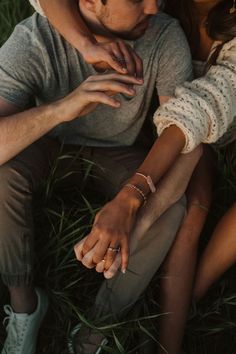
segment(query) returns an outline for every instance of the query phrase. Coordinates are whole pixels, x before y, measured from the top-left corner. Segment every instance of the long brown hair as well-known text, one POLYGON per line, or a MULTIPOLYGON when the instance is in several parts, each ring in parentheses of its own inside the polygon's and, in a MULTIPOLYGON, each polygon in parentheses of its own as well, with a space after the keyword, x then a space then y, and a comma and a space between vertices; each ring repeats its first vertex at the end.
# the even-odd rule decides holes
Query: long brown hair
MULTIPOLYGON (((229 41, 236 37, 236 11, 230 14, 230 10, 233 5, 233 0, 221 0, 209 11, 206 22, 206 29, 209 37, 216 41, 220 41, 223 43, 218 46, 210 59, 210 64, 214 64, 219 53, 219 52, 224 44, 229 41)), ((163 10, 179 20, 182 27, 187 37, 193 56, 197 47, 198 40, 199 36, 198 24, 196 18, 196 9, 194 0, 164 0, 163 10)))

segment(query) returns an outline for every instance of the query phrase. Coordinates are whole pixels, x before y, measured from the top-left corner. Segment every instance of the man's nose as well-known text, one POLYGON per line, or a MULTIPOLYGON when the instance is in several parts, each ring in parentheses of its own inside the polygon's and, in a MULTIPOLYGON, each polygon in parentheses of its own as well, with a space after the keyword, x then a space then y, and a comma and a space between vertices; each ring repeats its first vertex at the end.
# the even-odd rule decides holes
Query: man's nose
POLYGON ((157 0, 144 0, 144 14, 147 15, 153 15, 157 14, 158 10, 159 12, 159 7, 158 5, 159 1, 157 0))

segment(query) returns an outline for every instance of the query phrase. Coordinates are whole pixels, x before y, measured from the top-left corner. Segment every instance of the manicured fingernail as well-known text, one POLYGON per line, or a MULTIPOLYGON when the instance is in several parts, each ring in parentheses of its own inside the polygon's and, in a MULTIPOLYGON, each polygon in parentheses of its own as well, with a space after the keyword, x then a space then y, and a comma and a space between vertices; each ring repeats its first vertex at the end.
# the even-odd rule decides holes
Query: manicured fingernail
POLYGON ((120 271, 124 274, 126 273, 126 268, 125 268, 120 271))

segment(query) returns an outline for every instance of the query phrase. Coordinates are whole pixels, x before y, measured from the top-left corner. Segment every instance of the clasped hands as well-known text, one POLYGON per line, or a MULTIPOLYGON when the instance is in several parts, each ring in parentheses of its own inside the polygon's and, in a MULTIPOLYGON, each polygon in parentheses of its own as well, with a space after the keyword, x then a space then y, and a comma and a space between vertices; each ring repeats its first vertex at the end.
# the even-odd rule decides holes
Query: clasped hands
POLYGON ((140 201, 131 193, 128 194, 127 191, 123 190, 110 202, 105 205, 96 215, 92 229, 89 235, 76 244, 74 248, 77 260, 81 262, 85 266, 90 269, 95 268, 98 273, 104 273, 104 277, 108 279, 113 277, 121 265, 121 272, 125 273, 128 264, 129 252, 129 237, 134 226, 138 209, 141 205, 140 201))

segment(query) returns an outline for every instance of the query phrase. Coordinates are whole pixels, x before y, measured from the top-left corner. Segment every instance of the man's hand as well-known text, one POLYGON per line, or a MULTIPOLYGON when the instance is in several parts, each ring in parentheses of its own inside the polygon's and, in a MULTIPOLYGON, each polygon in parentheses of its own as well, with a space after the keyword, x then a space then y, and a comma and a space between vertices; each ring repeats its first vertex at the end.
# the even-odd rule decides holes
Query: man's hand
POLYGON ((143 83, 143 81, 132 76, 113 73, 111 74, 106 74, 102 75, 100 74, 91 76, 87 79, 76 89, 70 94, 61 100, 60 102, 62 118, 61 120, 65 122, 70 121, 78 117, 84 116, 94 110, 98 104, 102 103, 112 107, 116 108, 120 107, 120 102, 113 97, 114 96, 119 93, 122 93, 131 96, 135 96, 135 91, 132 85, 139 85, 143 83))
POLYGON ((132 48, 132 47, 121 40, 119 39, 109 42, 101 43, 88 41, 80 50, 83 56, 84 60, 88 63, 92 64, 96 69, 100 70, 113 69, 119 73, 133 75, 138 78, 143 78, 143 66, 142 59, 138 55, 132 48))
POLYGON ((135 191, 123 189, 112 201, 106 204, 96 216, 92 229, 90 233, 85 240, 80 241, 75 247, 75 251, 77 259, 83 262, 86 267, 91 268, 96 266, 101 262, 105 263, 103 271, 108 270, 112 264, 117 254, 118 249, 120 250, 121 260, 121 271, 125 272, 128 264, 129 252, 129 237, 135 223, 137 212, 141 204, 140 200, 135 196, 135 191), (92 259, 90 252, 94 252, 92 259))

